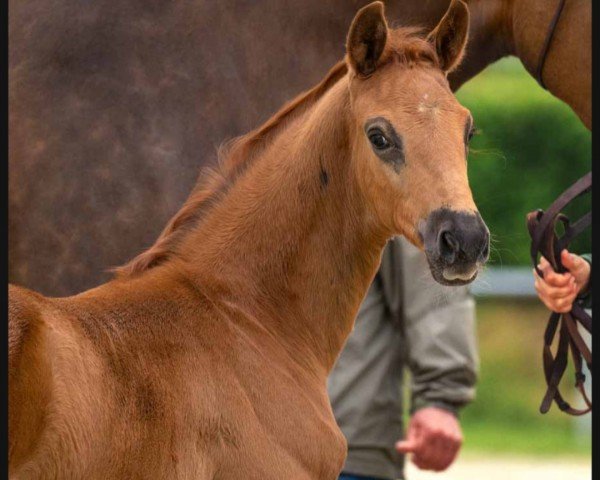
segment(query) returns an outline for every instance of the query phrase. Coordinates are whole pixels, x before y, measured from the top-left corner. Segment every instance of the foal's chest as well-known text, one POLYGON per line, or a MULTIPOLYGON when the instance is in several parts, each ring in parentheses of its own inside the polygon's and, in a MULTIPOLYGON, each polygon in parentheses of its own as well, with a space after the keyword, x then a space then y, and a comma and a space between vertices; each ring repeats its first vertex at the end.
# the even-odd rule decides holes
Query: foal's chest
POLYGON ((221 479, 306 480, 337 480, 346 456, 346 442, 334 418, 328 398, 324 378, 321 386, 304 383, 273 365, 267 375, 263 369, 259 378, 252 378, 256 373, 247 370, 243 378, 223 380, 219 383, 219 402, 199 411, 213 415, 213 421, 205 417, 202 423, 213 426, 208 430, 220 433, 205 444, 216 466, 217 478, 221 479))
POLYGON ((267 426, 262 422, 249 422, 247 430, 240 436, 240 441, 236 446, 230 445, 220 452, 219 470, 224 473, 221 478, 235 478, 274 480, 288 479, 293 480, 337 480, 346 456, 346 442, 335 422, 310 415, 306 409, 290 410, 285 418, 273 417, 267 426))

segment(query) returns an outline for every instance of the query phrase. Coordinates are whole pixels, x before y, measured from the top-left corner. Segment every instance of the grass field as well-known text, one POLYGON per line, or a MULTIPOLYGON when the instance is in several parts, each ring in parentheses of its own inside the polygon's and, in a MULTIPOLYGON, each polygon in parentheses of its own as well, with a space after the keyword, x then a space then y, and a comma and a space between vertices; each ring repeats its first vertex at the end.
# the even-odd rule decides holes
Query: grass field
MULTIPOLYGON (((461 416, 465 437, 465 452, 480 452, 554 456, 558 455, 589 456, 591 445, 591 431, 588 424, 589 416, 577 420, 559 411, 554 405, 547 414, 539 414, 539 405, 545 391, 541 357, 543 332, 549 312, 535 300, 526 301, 514 299, 488 300, 478 299, 477 316, 480 362, 480 374, 476 401, 464 410, 461 416)), ((563 378, 563 387, 568 400, 576 400, 572 370, 568 369, 563 378)))

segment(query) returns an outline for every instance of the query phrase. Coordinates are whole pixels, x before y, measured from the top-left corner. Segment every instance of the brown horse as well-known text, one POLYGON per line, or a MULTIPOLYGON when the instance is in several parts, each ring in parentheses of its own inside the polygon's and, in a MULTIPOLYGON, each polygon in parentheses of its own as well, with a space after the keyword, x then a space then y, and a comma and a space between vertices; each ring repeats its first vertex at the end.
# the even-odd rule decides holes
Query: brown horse
POLYGON ((457 76, 451 79, 451 86, 456 89, 467 80, 498 59, 510 55, 517 56, 530 74, 537 78, 537 71, 547 35, 553 28, 552 39, 544 61, 540 79, 548 90, 571 107, 587 128, 591 129, 592 120, 591 101, 591 47, 592 31, 591 0, 569 0, 565 2, 554 28, 551 23, 561 0, 469 0, 468 4, 473 19, 469 45, 464 63, 457 76))
MULTIPOLYGON (((9 279, 49 295, 68 295, 110 279, 107 268, 122 263, 149 246, 193 186, 198 167, 215 163, 215 145, 223 139, 238 135, 263 122, 281 103, 316 82, 343 53, 343 34, 355 11, 354 5, 369 1, 267 0, 252 2, 233 0, 181 2, 97 0, 91 3, 68 0, 10 0, 9 279), (299 44, 304 55, 295 54, 299 44)), ((558 0, 469 0, 471 23, 465 59, 448 77, 453 91, 492 62, 506 55, 518 55, 532 74, 558 0)), ((542 75, 550 91, 571 105, 586 125, 591 126, 591 1, 568 0, 560 17, 542 75)), ((402 20, 402 24, 433 28, 447 9, 449 0, 389 0, 386 7, 390 18, 402 20)))
POLYGON ((462 2, 455 0, 438 26, 425 38, 412 29, 388 30, 381 1, 360 9, 348 32, 346 60, 333 67, 322 82, 284 107, 264 125, 229 145, 219 169, 205 175, 153 247, 121 269, 116 280, 72 297, 51 299, 18 287, 10 287, 9 404, 10 408, 9 443, 10 469, 13 478, 60 478, 335 479, 342 467, 347 445, 331 414, 325 379, 351 330, 355 314, 377 268, 384 245, 391 235, 402 234, 426 251, 434 278, 445 284, 469 283, 487 258, 489 234, 474 205, 467 179, 466 150, 473 124, 469 112, 453 97, 445 75, 460 62, 468 31, 468 10, 462 2))

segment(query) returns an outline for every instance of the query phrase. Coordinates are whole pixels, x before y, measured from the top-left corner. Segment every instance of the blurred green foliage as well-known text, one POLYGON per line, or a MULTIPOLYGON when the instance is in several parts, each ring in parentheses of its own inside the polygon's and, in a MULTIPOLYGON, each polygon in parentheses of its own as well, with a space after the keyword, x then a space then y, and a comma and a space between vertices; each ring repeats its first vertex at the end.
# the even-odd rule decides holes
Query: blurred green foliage
MULTIPOLYGON (((525 224, 525 214, 538 208, 546 209, 559 194, 591 169, 591 135, 570 107, 541 88, 524 69, 518 59, 510 58, 496 63, 462 87, 456 94, 462 104, 471 110, 479 133, 472 140, 469 158, 469 177, 475 200, 492 234, 491 264, 529 265, 529 237, 525 224)), ((574 219, 591 208, 590 196, 586 195, 565 213, 574 219)), ((571 247, 574 252, 591 251, 591 237, 589 231, 571 247)))

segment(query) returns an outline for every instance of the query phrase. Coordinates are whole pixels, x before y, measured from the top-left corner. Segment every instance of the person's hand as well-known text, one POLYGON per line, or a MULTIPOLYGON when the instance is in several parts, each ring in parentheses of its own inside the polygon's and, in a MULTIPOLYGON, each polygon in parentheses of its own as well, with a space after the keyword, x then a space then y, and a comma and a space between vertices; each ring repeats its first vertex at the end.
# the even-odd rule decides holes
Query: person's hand
POLYGON ((462 433, 457 418, 451 413, 443 409, 434 407, 427 407, 419 410, 413 415, 409 423, 406 439, 396 443, 397 451, 404 454, 412 453, 412 462, 420 469, 427 470, 442 471, 449 467, 455 459, 462 444, 462 433))
POLYGON ((543 256, 538 267, 543 272, 544 278, 540 278, 534 268, 535 288, 539 297, 546 306, 551 310, 560 313, 565 313, 571 310, 573 302, 580 292, 586 288, 590 277, 591 266, 582 257, 569 253, 566 249, 561 252, 561 263, 569 271, 563 274, 555 272, 549 262, 543 256))

